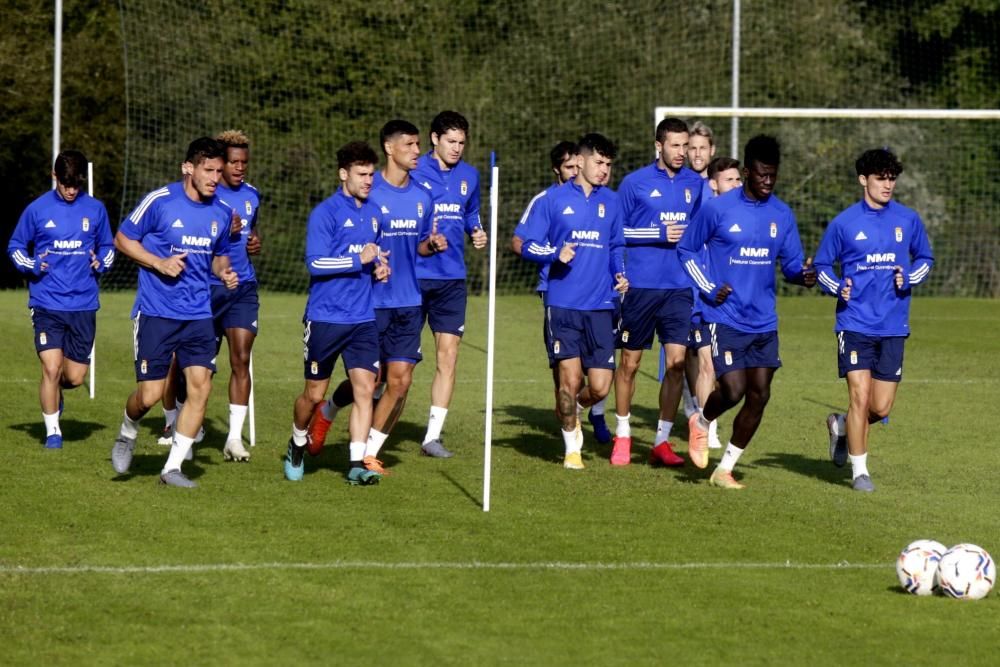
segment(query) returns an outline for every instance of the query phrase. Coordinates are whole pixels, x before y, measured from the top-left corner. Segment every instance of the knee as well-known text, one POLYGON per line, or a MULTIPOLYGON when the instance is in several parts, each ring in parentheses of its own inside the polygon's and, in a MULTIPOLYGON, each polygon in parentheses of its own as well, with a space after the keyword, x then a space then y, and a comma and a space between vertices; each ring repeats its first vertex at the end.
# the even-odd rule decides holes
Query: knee
POLYGON ((874 423, 880 421, 889 415, 890 410, 888 406, 871 406, 869 409, 869 422, 874 423))
POLYGON ((641 357, 637 356, 629 355, 623 353, 621 357, 621 362, 619 366, 620 371, 623 376, 630 380, 632 380, 638 372, 641 365, 641 357))
POLYGON ((737 385, 729 383, 722 383, 720 387, 721 395, 728 405, 734 405, 742 399, 745 393, 745 388, 741 385, 737 385))
POLYGON ((396 396, 403 396, 407 394, 412 382, 412 376, 405 374, 407 375, 395 376, 389 376, 387 384, 387 390, 396 396))
POLYGON ((753 406, 759 410, 763 410, 769 401, 770 397, 770 389, 766 387, 762 388, 755 388, 749 391, 747 399, 753 406))
POLYGON ((232 374, 241 377, 249 375, 249 369, 250 355, 248 351, 236 350, 230 356, 230 364, 232 374))

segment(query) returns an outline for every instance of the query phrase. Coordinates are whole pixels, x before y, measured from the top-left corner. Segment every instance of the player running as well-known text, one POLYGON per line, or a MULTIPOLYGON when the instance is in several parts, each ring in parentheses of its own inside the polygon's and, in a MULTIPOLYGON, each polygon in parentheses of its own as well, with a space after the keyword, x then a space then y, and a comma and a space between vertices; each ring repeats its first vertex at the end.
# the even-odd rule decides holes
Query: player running
POLYGON ((137 388, 127 399, 123 421, 110 455, 116 473, 127 474, 133 456, 139 421, 162 397, 168 372, 174 355, 187 387, 185 409, 178 415, 171 448, 160 477, 161 483, 179 487, 197 486, 180 471, 203 421, 215 366, 216 346, 212 319, 210 275, 214 273, 227 288, 235 291, 240 280, 229 261, 231 210, 220 202, 215 194, 224 169, 225 147, 219 141, 204 136, 190 143, 182 168, 183 181, 172 183, 148 194, 120 227, 115 238, 117 249, 139 265, 139 284, 132 314, 137 388))
POLYGON ((711 187, 708 168, 716 153, 716 147, 712 130, 704 123, 696 120, 691 126, 687 154, 688 164, 691 169, 703 179, 702 199, 707 200, 715 195, 711 187))
POLYGON ((705 203, 677 247, 680 258, 700 293, 703 317, 711 332, 713 362, 720 387, 711 393, 701 411, 689 420, 690 458, 699 469, 708 466, 707 430, 710 422, 745 398, 733 425, 733 433, 719 464, 710 477, 710 484, 727 489, 741 489, 745 486, 733 478, 732 469, 755 434, 770 396, 770 386, 775 372, 780 366, 776 311, 775 261, 779 261, 786 280, 809 287, 815 284, 816 274, 810 257, 803 262, 803 252, 795 217, 788 206, 772 194, 780 162, 780 147, 773 137, 762 135, 753 137, 744 148, 744 186, 705 203), (707 265, 703 264, 703 249, 707 251, 707 265))
POLYGON ((614 370, 613 306, 609 297, 612 287, 621 294, 629 289, 624 273, 624 240, 620 202, 617 194, 607 187, 617 149, 611 141, 599 134, 587 134, 579 142, 582 163, 575 179, 538 198, 531 208, 522 233, 522 258, 550 266, 548 289, 545 296, 550 356, 558 363, 559 383, 558 409, 565 447, 564 468, 584 469, 581 452, 583 441, 578 412, 605 397, 610 389, 614 370), (582 382, 586 371, 587 385, 582 382))
POLYGON ((856 161, 856 170, 863 193, 861 200, 835 217, 824 234, 816 258, 819 283, 824 291, 838 298, 835 329, 838 343, 838 369, 840 377, 846 378, 850 401, 847 415, 832 413, 827 420, 832 461, 840 468, 851 461, 853 490, 871 492, 874 488, 867 466, 869 425, 889 416, 902 375, 904 344, 910 332, 908 322, 912 288, 926 279, 935 260, 920 215, 911 209, 893 200, 897 179, 904 167, 888 149, 873 149, 863 153, 856 161), (839 263, 841 278, 834 271, 834 263, 839 263))
POLYGON ((39 396, 46 436, 44 446, 48 449, 60 449, 64 443, 59 421, 63 408, 62 391, 72 389, 83 383, 89 365, 96 332, 96 313, 99 308, 98 277, 112 266, 115 254, 107 213, 104 204, 82 190, 87 170, 87 159, 80 151, 68 150, 57 155, 52 174, 56 182, 55 189, 35 199, 23 212, 8 243, 7 253, 17 269, 27 277, 29 292, 28 304, 33 325, 35 346, 42 368, 39 396))

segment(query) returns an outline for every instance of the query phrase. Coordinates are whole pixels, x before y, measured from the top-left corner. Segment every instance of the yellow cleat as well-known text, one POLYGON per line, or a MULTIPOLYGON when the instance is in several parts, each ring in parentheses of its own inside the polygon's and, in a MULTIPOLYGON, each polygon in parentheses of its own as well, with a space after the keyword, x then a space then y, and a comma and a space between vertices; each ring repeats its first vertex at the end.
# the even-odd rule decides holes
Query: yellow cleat
POLYGON ((717 467, 713 472, 709 479, 710 485, 725 489, 732 489, 736 490, 745 488, 745 485, 735 480, 731 471, 722 470, 717 467))
POLYGON ((572 452, 565 455, 563 464, 565 469, 580 470, 585 468, 580 452, 572 452))

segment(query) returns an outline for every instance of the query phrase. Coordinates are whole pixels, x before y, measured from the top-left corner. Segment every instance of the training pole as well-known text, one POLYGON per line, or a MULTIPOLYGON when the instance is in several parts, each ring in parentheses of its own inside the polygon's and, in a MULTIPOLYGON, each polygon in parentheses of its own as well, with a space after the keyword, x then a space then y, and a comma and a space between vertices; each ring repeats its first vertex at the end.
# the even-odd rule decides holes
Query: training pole
POLYGON ((496 270, 498 239, 498 229, 499 169, 497 165, 495 152, 490 153, 491 176, 490 197, 489 279, 488 305, 486 392, 483 495, 483 512, 490 512, 491 461, 494 363, 495 351, 495 316, 496 270))
POLYGON ((254 396, 254 384, 253 361, 253 355, 251 350, 249 364, 250 390, 248 404, 249 432, 249 442, 251 447, 255 447, 255 419, 254 396))
MULTIPOLYGON (((94 400, 95 394, 96 343, 96 335, 90 355, 90 361, 88 373, 89 377, 89 398, 94 400)), ((93 173, 93 163, 88 161, 87 172, 88 193, 92 198, 94 194, 93 173)), ((97 258, 102 262, 104 258, 97 258)))

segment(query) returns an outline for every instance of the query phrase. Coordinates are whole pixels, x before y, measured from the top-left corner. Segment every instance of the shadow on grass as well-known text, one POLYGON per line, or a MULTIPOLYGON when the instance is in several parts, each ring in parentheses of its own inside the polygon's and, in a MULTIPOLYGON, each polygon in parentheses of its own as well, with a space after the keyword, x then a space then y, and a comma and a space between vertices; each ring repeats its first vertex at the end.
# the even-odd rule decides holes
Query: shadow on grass
MULTIPOLYGON (((93 434, 106 428, 105 424, 96 422, 71 419, 61 419, 60 426, 65 443, 86 440, 93 434)), ((12 424, 8 427, 10 430, 25 433, 42 444, 46 437, 46 429, 40 418, 38 421, 27 422, 12 424)))
POLYGON ((807 477, 811 477, 831 484, 842 485, 850 481, 850 468, 837 468, 828 459, 818 459, 794 453, 770 453, 754 461, 756 466, 764 468, 768 467, 784 469, 807 477))
MULTIPOLYGON (((128 482, 138 477, 146 477, 159 478, 169 453, 169 447, 154 446, 157 448, 138 449, 133 457, 128 473, 119 475, 111 469, 110 458, 110 447, 108 448, 107 465, 113 476, 110 480, 116 483, 128 482)), ((183 470, 185 476, 192 480, 196 480, 205 474, 205 465, 218 465, 203 457, 200 461, 196 449, 195 458, 191 461, 184 461, 183 470)))
POLYGON ((439 473, 466 497, 471 503, 477 507, 482 508, 483 504, 481 499, 476 497, 448 472, 443 470, 439 473))

